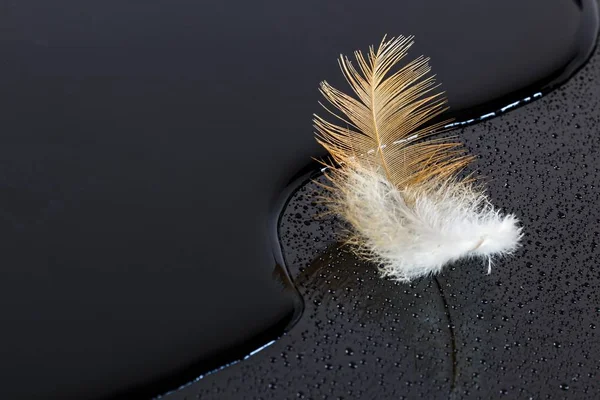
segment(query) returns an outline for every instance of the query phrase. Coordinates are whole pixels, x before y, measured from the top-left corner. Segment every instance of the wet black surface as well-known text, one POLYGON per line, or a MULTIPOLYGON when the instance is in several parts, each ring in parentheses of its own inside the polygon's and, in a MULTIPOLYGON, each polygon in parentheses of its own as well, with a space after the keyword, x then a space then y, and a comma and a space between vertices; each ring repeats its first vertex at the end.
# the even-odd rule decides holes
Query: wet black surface
MULTIPOLYGON (((418 41, 411 55, 428 54, 454 108, 464 118, 480 115, 562 81, 586 58, 595 36, 595 14, 589 12, 592 1, 501 1, 346 2, 343 7, 315 0, 292 3, 273 1, 142 2, 26 0, 0 4, 0 235, 3 261, 0 271, 0 312, 4 320, 0 336, 0 389, 4 398, 94 398, 119 393, 128 398, 160 392, 246 354, 277 336, 300 309, 298 296, 277 269, 284 261, 277 242, 275 225, 288 182, 319 150, 312 136, 310 116, 317 108, 317 83, 324 78, 339 84, 335 56, 379 41, 383 34, 416 34, 418 41)), ((381 397, 406 393, 437 394, 463 390, 464 357, 464 335, 453 340, 438 285, 446 292, 451 318, 455 306, 468 316, 479 291, 491 296, 484 314, 494 319, 498 301, 486 284, 504 275, 481 276, 478 265, 468 269, 483 283, 460 298, 450 277, 408 288, 377 279, 372 269, 360 264, 351 272, 356 282, 341 277, 351 261, 332 250, 298 279, 299 259, 306 265, 330 242, 331 224, 311 222, 312 208, 296 199, 289 210, 300 207, 300 220, 283 219, 287 259, 308 305, 302 321, 282 340, 243 363, 210 376, 181 392, 180 396, 223 392, 220 398, 293 397, 301 386, 308 397, 379 393, 381 397), (303 236, 313 228, 319 235, 303 236)), ((554 213, 559 199, 552 174, 544 168, 546 162, 563 162, 564 185, 576 186, 583 202, 595 191, 580 189, 573 180, 594 168, 592 118, 598 118, 593 104, 594 83, 574 81, 575 91, 555 101, 562 108, 550 111, 546 98, 515 113, 465 131, 466 140, 482 158, 483 173, 497 179, 491 188, 499 203, 515 208, 529 204, 539 214, 545 205, 554 213), (550 161, 551 130, 564 135, 567 107, 587 106, 587 113, 572 111, 581 119, 573 158, 550 161), (534 155, 539 164, 520 165, 519 152, 534 155), (550 119, 562 114, 565 121, 521 121, 524 115, 550 119), (538 204, 524 197, 535 189, 538 204), (581 166, 581 152, 588 157, 587 167, 581 166)), ((484 376, 468 378, 483 394, 491 384, 484 376)), ((489 325, 462 326, 458 320, 455 330, 490 331, 489 325)), ((552 243, 533 239, 547 260, 552 243)), ((486 348, 473 356, 492 362, 486 348)), ((592 223, 596 216, 587 212, 580 221, 592 223)), ((595 69, 589 66, 583 76, 595 78, 595 69)), ((502 328, 501 338, 520 333, 502 328)), ((531 213, 521 210, 529 230, 531 213)), ((547 262, 554 267, 567 260, 558 258, 547 262)), ((569 226, 575 234, 585 226, 569 226)), ((566 143, 560 156, 575 144, 566 143)), ((562 224, 579 221, 569 217, 562 224)))
POLYGON ((286 336, 248 360, 210 376, 166 398, 171 399, 382 399, 386 398, 463 399, 517 398, 534 399, 597 399, 600 394, 600 338, 598 331, 600 312, 600 174, 600 55, 598 50, 588 65, 563 87, 533 103, 499 117, 461 130, 459 135, 478 158, 477 169, 486 178, 493 203, 520 216, 526 230, 522 248, 512 257, 497 261, 490 276, 486 274, 486 265, 472 261, 456 263, 436 279, 423 279, 412 285, 397 284, 377 278, 374 266, 359 262, 335 248, 335 220, 327 219, 316 222, 313 217, 322 210, 313 202, 320 189, 311 182, 298 191, 287 207, 280 228, 289 269, 307 305, 303 317, 286 336))

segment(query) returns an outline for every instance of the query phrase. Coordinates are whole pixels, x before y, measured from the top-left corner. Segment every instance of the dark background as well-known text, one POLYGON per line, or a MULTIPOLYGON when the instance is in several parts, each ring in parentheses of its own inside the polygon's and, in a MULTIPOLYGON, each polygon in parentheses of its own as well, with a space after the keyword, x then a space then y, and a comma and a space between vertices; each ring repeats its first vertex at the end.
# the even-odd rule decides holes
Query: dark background
POLYGON ((497 265, 494 276, 481 275, 479 266, 459 266, 438 281, 423 281, 410 289, 377 279, 372 266, 346 267, 356 262, 331 250, 302 277, 297 274, 331 238, 331 223, 313 223, 312 188, 287 206, 293 216, 282 219, 286 259, 279 248, 276 222, 298 174, 320 152, 312 136, 311 114, 318 109, 317 83, 323 79, 342 84, 334 57, 379 42, 383 34, 415 34, 418 41, 410 55, 428 54, 457 118, 473 118, 562 82, 587 58, 597 31, 595 1, 555 0, 484 2, 476 1, 332 2, 229 1, 0 1, 0 230, 2 265, 0 269, 0 390, 5 398, 100 398, 117 395, 130 398, 163 392, 246 354, 281 334, 298 316, 302 301, 281 270, 285 258, 307 307, 301 321, 282 340, 247 361, 205 378, 175 396, 230 398, 274 397, 362 397, 425 393, 442 397, 467 390, 488 394, 517 389, 518 375, 530 391, 546 382, 568 385, 572 393, 593 389, 594 368, 576 357, 585 340, 588 358, 599 358, 589 320, 599 305, 594 295, 595 209, 596 59, 563 89, 510 114, 459 132, 481 161, 478 167, 489 177, 492 200, 522 217, 529 240, 518 255, 497 265), (520 304, 538 315, 529 329, 526 314, 502 312, 520 304), (546 340, 558 341, 552 357, 544 354, 546 340), (335 289, 337 280, 355 283, 335 289), (510 338, 512 353, 502 351, 510 338))

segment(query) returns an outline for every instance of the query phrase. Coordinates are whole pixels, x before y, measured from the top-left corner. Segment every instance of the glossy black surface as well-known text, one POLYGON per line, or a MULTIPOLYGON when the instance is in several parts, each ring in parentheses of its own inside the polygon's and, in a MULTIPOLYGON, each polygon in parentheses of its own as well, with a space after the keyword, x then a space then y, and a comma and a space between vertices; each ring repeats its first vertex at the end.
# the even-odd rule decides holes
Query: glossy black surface
POLYGON ((452 265, 435 279, 422 279, 410 285, 394 283, 378 277, 375 266, 361 262, 339 249, 335 241, 336 220, 327 219, 316 222, 313 217, 323 210, 313 202, 321 192, 317 184, 306 184, 295 194, 285 211, 280 230, 291 274, 307 306, 301 319, 286 336, 251 358, 165 397, 169 400, 272 399, 552 399, 597 400, 600 390, 600 139, 600 48, 587 66, 561 88, 535 102, 494 119, 459 130, 460 136, 479 159, 474 166, 486 179, 492 203, 521 218, 525 233, 522 248, 513 256, 496 262, 489 276, 485 262, 465 261, 452 265))
POLYGON ((4 320, 0 336, 0 390, 5 398, 93 398, 121 394, 129 398, 169 389, 221 364, 239 358, 278 335, 299 310, 299 298, 281 273, 272 274, 284 261, 277 242, 276 222, 291 179, 320 151, 312 138, 311 113, 317 110, 317 83, 324 78, 340 84, 335 57, 378 41, 383 34, 414 34, 419 38, 412 55, 428 54, 454 108, 465 119, 488 112, 561 81, 584 61, 596 37, 597 19, 593 1, 479 1, 345 2, 343 7, 329 2, 168 1, 130 2, 114 1, 24 0, 0 3, 0 237, 2 245, 0 277, 0 311, 4 320))

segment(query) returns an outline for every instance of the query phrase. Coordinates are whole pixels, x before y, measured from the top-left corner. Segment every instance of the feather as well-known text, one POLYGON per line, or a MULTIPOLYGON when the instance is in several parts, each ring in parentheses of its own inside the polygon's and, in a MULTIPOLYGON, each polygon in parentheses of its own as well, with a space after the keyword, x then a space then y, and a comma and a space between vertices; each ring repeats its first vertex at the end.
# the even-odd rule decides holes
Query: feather
POLYGON ((412 37, 398 37, 382 41, 378 48, 371 47, 366 57, 359 51, 355 52, 358 69, 347 57, 341 56, 338 63, 353 92, 353 97, 322 81, 319 91, 336 111, 326 110, 339 120, 337 124, 315 115, 316 140, 330 153, 332 162, 327 163, 329 183, 325 200, 331 211, 339 215, 349 226, 348 242, 359 256, 378 263, 382 276, 405 282, 438 272, 447 264, 462 258, 479 257, 487 260, 489 273, 493 257, 512 253, 518 246, 523 231, 514 215, 503 215, 491 204, 482 187, 460 173, 473 159, 460 143, 438 135, 448 121, 434 122, 447 109, 444 94, 435 90, 439 88, 430 72, 427 58, 420 57, 399 67, 399 63, 406 55, 413 42, 412 37))

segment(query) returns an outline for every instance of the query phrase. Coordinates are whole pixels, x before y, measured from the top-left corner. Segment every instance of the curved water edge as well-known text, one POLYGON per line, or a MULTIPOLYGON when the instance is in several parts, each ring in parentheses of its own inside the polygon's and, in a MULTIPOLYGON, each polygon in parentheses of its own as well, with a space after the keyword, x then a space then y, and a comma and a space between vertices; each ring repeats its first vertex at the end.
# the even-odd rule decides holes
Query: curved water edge
POLYGON ((342 85, 335 57, 378 42, 383 35, 415 34, 416 44, 409 56, 430 55, 433 68, 449 98, 455 128, 488 119, 540 98, 567 80, 588 58, 599 31, 596 0, 508 0, 493 2, 424 0, 419 2, 347 1, 343 9, 318 0, 291 3, 265 0, 262 8, 240 0, 213 2, 169 2, 169 13, 165 13, 160 0, 153 0, 141 7, 122 3, 57 1, 50 7, 38 0, 16 2, 4 12, 0 46, 7 59, 0 66, 2 146, 0 152, 0 208, 4 223, 0 227, 4 248, 0 294, 5 324, 0 352, 7 367, 2 386, 4 397, 108 397, 115 392, 132 399, 166 391, 249 356, 291 329, 303 309, 293 260, 286 260, 279 241, 279 220, 290 196, 320 169, 312 163, 290 181, 289 177, 320 152, 310 131, 310 116, 317 108, 319 79, 342 85))
MULTIPOLYGON (((579 30, 576 51, 552 72, 526 87, 510 92, 499 98, 493 99, 478 106, 463 110, 449 111, 444 117, 453 120, 443 128, 449 131, 492 119, 531 103, 551 93, 572 78, 591 58, 597 45, 598 32, 600 31, 598 4, 595 0, 585 1, 582 4, 586 11, 579 30)), ((272 224, 276 226, 277 236, 274 240, 274 246, 277 259, 283 260, 282 267, 277 273, 279 282, 285 282, 286 290, 293 290, 299 297, 299 301, 291 319, 279 335, 245 355, 202 374, 179 388, 167 393, 171 393, 231 366, 243 361, 273 345, 279 338, 292 328, 302 316, 304 305, 287 266, 282 247, 278 239, 281 219, 290 200, 299 189, 308 182, 319 178, 326 169, 318 162, 312 161, 292 177, 285 188, 275 202, 272 224)), ((443 297, 441 289, 438 294, 443 297)))

